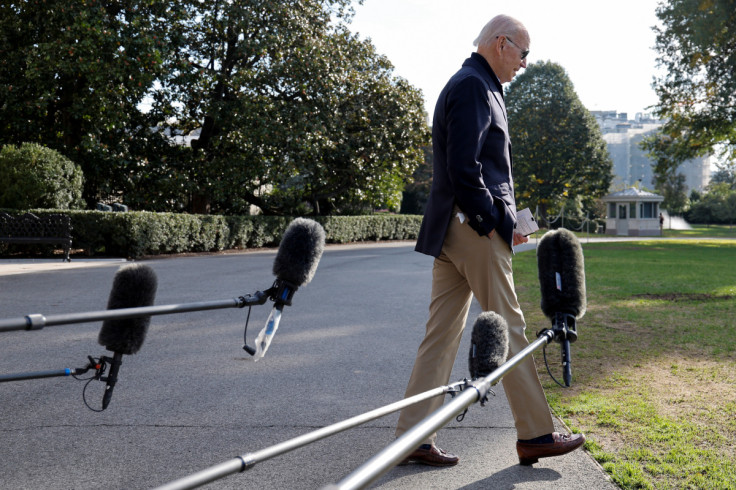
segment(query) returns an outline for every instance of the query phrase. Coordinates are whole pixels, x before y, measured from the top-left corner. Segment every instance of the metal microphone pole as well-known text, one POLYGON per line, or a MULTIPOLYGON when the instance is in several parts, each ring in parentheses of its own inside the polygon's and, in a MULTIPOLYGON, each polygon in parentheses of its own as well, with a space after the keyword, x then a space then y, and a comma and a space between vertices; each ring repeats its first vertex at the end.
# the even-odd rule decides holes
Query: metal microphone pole
POLYGON ((311 432, 255 452, 243 455, 158 487, 153 490, 179 490, 196 488, 229 475, 251 469, 255 464, 296 449, 431 398, 449 393, 457 393, 451 401, 429 416, 339 483, 324 488, 329 489, 364 488, 401 461, 427 437, 446 424, 472 404, 486 397, 491 387, 529 355, 542 346, 551 342, 555 337, 554 332, 548 328, 538 334, 538 339, 486 377, 470 382, 466 380, 433 389, 354 417, 311 432))
POLYGON ((52 370, 32 372, 4 375, 0 375, 0 383, 4 382, 55 377, 63 377, 86 373, 90 369, 96 368, 95 366, 89 365, 83 368, 67 368, 56 370, 52 370))
POLYGON ((529 355, 540 347, 549 343, 554 339, 554 331, 546 329, 539 333, 537 339, 520 352, 487 376, 472 382, 472 384, 449 402, 428 416, 365 463, 335 485, 326 486, 323 490, 344 490, 365 488, 403 460, 428 437, 466 409, 471 405, 486 397, 491 387, 499 382, 501 378, 514 368, 529 355))
POLYGON ((243 472, 252 468, 255 464, 286 453, 330 436, 400 410, 406 407, 434 397, 457 391, 459 387, 465 385, 467 381, 462 381, 436 388, 379 408, 340 422, 333 424, 261 450, 243 455, 158 487, 154 490, 178 490, 195 488, 237 472, 243 472))
POLYGON ((250 295, 224 300, 153 306, 116 309, 45 316, 41 314, 32 314, 17 318, 0 320, 0 332, 23 330, 38 330, 48 326, 53 326, 104 320, 136 318, 140 317, 227 308, 241 308, 246 306, 263 305, 269 298, 268 292, 257 291, 254 295, 250 295))
MULTIPOLYGON (((0 320, 0 332, 23 330, 39 330, 47 326, 53 326, 116 319, 125 319, 149 316, 191 312, 234 307, 241 308, 246 306, 263 305, 269 299, 271 290, 264 292, 258 291, 252 295, 248 295, 224 300, 155 306, 126 308, 45 316, 41 314, 33 314, 19 318, 0 320)), ((83 368, 67 368, 55 370, 0 375, 0 383, 4 382, 43 378, 68 376, 85 373, 90 369, 97 369, 101 367, 100 362, 94 362, 90 357, 90 364, 83 368)))

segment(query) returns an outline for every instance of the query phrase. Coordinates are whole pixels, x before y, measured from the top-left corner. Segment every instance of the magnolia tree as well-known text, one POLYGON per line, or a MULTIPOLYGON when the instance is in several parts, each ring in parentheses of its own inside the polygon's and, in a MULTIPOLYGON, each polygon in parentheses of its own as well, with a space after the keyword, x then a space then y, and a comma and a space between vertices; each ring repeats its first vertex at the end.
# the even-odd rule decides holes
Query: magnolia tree
POLYGON ((535 210, 537 206, 542 216, 558 211, 567 201, 579 200, 585 209, 592 210, 595 206, 595 200, 607 193, 612 177, 612 163, 597 123, 592 115, 581 103, 565 70, 558 64, 547 61, 532 64, 509 85, 505 98, 508 114, 514 166, 515 187, 520 205, 535 210))
POLYGON ((253 204, 267 214, 293 214, 355 212, 377 207, 399 208, 403 187, 423 158, 422 147, 429 139, 420 91, 392 74, 393 67, 370 43, 351 34, 346 26, 352 15, 351 0, 240 0, 225 2, 128 0, 124 2, 84 2, 61 0, 50 7, 44 2, 17 2, 0 6, 0 114, 4 131, 0 133, 0 143, 43 142, 81 164, 86 176, 85 198, 89 201, 118 195, 139 209, 231 213, 246 213, 253 204))

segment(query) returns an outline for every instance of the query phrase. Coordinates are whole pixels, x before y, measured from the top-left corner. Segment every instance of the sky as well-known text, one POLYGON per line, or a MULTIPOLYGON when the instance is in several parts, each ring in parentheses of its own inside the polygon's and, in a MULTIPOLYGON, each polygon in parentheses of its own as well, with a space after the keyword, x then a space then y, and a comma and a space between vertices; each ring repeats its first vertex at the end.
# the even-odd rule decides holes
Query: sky
POLYGON ((656 34, 651 28, 659 22, 654 11, 661 0, 507 0, 503 2, 486 0, 365 0, 363 5, 355 5, 355 16, 350 28, 362 38, 370 38, 379 53, 386 55, 395 67, 394 74, 408 80, 413 86, 422 90, 426 109, 430 119, 438 96, 445 83, 475 49, 472 43, 486 23, 497 14, 507 14, 520 20, 530 33, 531 43, 527 62, 550 61, 560 64, 566 71, 582 103, 590 110, 611 110, 627 113, 632 120, 637 112, 652 112, 646 108, 657 103, 657 97, 651 85, 657 70, 655 44, 656 34))

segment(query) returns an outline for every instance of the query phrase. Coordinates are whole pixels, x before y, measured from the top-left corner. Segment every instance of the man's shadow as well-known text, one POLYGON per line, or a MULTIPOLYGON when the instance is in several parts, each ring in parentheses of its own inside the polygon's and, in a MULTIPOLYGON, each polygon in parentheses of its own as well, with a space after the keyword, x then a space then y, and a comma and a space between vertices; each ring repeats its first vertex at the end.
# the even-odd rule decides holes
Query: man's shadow
POLYGON ((515 489, 517 484, 533 482, 553 482, 562 478, 562 475, 557 471, 547 468, 536 468, 518 465, 514 465, 497 472, 482 480, 477 481, 459 488, 463 490, 488 489, 501 490, 511 490, 515 489))
MULTIPOLYGON (((561 479, 562 475, 558 472, 552 469, 546 468, 534 468, 530 466, 514 465, 508 467, 485 478, 463 486, 458 488, 458 490, 485 490, 489 489, 500 490, 511 490, 515 489, 517 484, 533 482, 553 482, 561 479)), ((400 479, 405 476, 430 471, 448 471, 444 468, 435 468, 417 464, 404 466, 395 467, 385 475, 378 480, 375 484, 385 484, 396 479, 400 479)))

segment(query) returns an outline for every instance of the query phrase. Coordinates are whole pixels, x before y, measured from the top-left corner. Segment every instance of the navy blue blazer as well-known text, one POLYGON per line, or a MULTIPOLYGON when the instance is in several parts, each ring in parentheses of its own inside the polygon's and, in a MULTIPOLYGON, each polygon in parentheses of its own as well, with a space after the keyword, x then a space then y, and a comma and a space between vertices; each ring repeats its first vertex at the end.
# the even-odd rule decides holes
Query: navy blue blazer
POLYGON ((445 235, 451 219, 457 219, 452 213, 456 204, 465 216, 469 224, 480 236, 487 235, 494 229, 511 248, 516 221, 516 207, 513 187, 511 146, 502 86, 486 60, 476 52, 463 63, 461 69, 450 79, 440 94, 435 110, 432 130, 434 159, 433 180, 415 250, 436 257, 440 255, 445 235))

